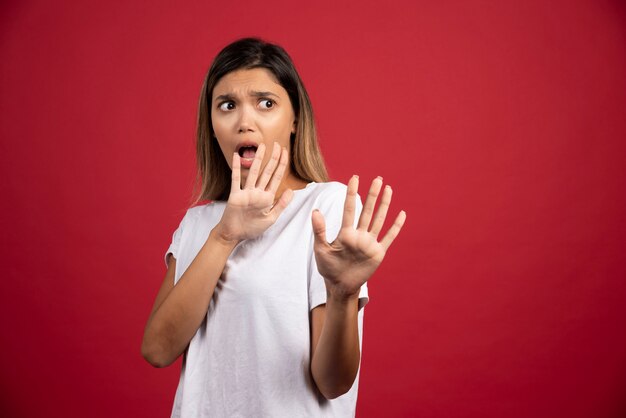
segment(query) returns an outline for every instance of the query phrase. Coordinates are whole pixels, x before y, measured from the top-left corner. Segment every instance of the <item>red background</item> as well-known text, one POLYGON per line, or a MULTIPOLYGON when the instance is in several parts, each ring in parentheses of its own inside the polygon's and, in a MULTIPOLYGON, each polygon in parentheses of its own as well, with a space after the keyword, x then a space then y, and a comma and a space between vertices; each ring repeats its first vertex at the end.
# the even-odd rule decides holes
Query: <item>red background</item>
POLYGON ((215 54, 227 43, 242 36, 257 35, 282 44, 291 54, 310 92, 316 112, 321 143, 332 177, 345 182, 353 172, 368 180, 379 174, 395 188, 394 211, 407 210, 408 223, 370 284, 357 417, 626 417, 626 166, 626 7, 620 1, 532 1, 312 2, 306 5, 291 1, 239 2, 85 2, 5 1, 0 5, 1 242, 4 264, 0 298, 2 328, 0 385, 1 415, 9 417, 168 417, 181 364, 157 371, 139 356, 143 327, 165 270, 163 255, 191 197, 194 174, 194 121, 201 80, 215 54))

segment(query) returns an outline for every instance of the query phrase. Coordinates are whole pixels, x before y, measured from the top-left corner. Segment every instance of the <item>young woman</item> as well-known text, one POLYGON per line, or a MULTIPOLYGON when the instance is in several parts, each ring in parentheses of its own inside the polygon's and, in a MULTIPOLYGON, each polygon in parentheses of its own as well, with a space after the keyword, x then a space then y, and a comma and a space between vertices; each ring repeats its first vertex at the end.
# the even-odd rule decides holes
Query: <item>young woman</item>
POLYGON ((142 345, 143 356, 156 367, 167 366, 184 353, 183 367, 172 413, 172 417, 353 417, 355 412, 362 329, 363 307, 367 302, 367 283, 405 222, 405 214, 401 211, 388 231, 379 238, 391 199, 391 187, 382 188, 382 178, 374 179, 363 207, 357 196, 358 176, 352 177, 347 186, 329 181, 317 142, 311 105, 305 89, 287 53, 281 47, 255 39, 242 39, 224 48, 215 59, 202 86, 198 117, 197 154, 202 190, 197 201, 207 199, 213 202, 188 209, 164 258, 168 269, 147 324, 142 345))

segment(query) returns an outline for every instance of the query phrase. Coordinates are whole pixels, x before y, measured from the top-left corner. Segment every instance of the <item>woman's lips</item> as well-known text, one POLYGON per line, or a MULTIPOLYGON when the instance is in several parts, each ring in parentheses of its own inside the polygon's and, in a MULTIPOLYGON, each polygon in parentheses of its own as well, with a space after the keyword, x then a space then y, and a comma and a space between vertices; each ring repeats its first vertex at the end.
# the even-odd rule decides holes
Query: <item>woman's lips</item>
POLYGON ((251 166, 254 160, 254 158, 241 158, 240 160, 241 164, 241 168, 249 169, 251 166))
POLYGON ((241 160, 240 158, 242 168, 250 168, 255 158, 257 147, 255 146, 243 146, 238 150, 239 156, 240 154, 241 160))

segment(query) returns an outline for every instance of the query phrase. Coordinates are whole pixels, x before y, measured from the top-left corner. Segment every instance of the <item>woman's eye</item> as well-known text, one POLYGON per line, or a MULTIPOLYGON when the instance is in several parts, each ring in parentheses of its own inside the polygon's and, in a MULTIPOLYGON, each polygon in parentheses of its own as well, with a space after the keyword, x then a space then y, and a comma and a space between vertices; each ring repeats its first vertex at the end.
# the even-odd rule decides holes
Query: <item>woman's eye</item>
POLYGON ((229 111, 234 109, 235 108, 235 104, 232 102, 225 102, 219 105, 219 109, 223 111, 229 111))
POLYGON ((262 101, 261 99, 260 106, 264 109, 269 109, 273 107, 275 103, 274 102, 273 100, 269 99, 263 99, 262 101))

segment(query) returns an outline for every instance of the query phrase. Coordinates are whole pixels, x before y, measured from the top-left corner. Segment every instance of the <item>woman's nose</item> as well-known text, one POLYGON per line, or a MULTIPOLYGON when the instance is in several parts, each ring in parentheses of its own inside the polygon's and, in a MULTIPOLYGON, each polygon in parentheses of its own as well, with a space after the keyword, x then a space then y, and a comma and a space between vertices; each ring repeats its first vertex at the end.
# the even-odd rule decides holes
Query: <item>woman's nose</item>
POLYGON ((246 106, 240 108, 240 115, 238 123, 238 132, 241 133, 254 131, 254 113, 252 109, 250 109, 246 106))

